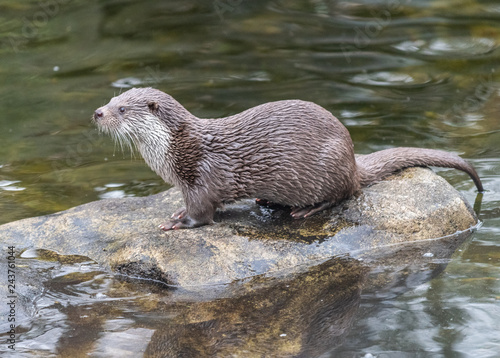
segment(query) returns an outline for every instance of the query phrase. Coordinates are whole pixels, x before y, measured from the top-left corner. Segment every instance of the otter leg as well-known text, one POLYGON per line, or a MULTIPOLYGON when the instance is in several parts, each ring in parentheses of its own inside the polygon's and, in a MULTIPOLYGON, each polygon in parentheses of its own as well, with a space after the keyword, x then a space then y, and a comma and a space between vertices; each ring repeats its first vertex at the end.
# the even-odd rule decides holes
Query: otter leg
POLYGON ((291 212, 291 216, 295 218, 295 219, 304 218, 308 217, 318 212, 328 208, 332 206, 332 203, 328 202, 322 202, 317 204, 300 208, 294 208, 291 212))

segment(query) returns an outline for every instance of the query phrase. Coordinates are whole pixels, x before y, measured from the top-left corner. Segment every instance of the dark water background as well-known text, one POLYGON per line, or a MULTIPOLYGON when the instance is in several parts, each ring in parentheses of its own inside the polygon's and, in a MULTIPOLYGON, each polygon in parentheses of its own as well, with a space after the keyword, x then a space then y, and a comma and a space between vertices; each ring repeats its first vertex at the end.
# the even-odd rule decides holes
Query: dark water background
MULTIPOLYGON (((317 102, 335 114, 350 130, 358 154, 398 146, 413 146, 443 149, 459 153, 476 167, 486 189, 480 214, 483 226, 457 251, 442 274, 401 294, 361 295, 360 309, 345 337, 322 350, 325 357, 362 357, 371 354, 382 357, 500 357, 500 81, 500 3, 495 1, 461 0, 334 1, 320 0, 298 1, 217 0, 213 1, 80 1, 76 0, 0 1, 0 223, 55 212, 101 198, 149 195, 169 188, 136 156, 123 152, 107 137, 100 136, 89 122, 93 110, 130 86, 154 86, 169 93, 198 117, 217 117, 233 114, 263 102, 296 98, 317 102)), ((167 310, 163 317, 144 314, 147 304, 153 305, 145 288, 132 299, 121 283, 100 272, 75 281, 65 280, 64 269, 57 274, 65 284, 53 284, 38 304, 44 322, 27 327, 17 353, 32 356, 126 356, 126 346, 144 348, 157 327, 164 325, 175 312, 167 310), (111 287, 117 296, 94 303, 87 298, 111 287), (117 310, 107 322, 99 322, 92 312, 117 310), (53 302, 69 300, 65 311, 53 302)), ((472 203, 476 197, 474 185, 466 175, 453 170, 438 169, 440 173, 472 203)))

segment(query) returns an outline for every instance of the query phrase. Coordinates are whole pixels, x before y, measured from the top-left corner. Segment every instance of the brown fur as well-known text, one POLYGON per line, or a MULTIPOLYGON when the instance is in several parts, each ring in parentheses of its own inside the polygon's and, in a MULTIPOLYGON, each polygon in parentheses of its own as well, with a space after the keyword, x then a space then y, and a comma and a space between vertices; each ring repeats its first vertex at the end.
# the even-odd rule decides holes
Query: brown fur
POLYGON ((291 214, 297 217, 305 217, 351 196, 362 187, 378 181, 404 167, 429 165, 455 168, 467 172, 473 179, 479 191, 483 190, 480 180, 472 166, 456 155, 444 151, 414 148, 396 148, 377 152, 355 159, 352 140, 346 128, 328 111, 314 103, 297 100, 280 101, 263 104, 229 117, 214 119, 202 119, 195 117, 169 95, 152 88, 130 90, 112 99, 107 105, 96 110, 94 118, 99 128, 113 135, 117 140, 134 143, 150 167, 166 181, 179 187, 183 194, 187 209, 180 209, 168 223, 162 226, 164 230, 198 226, 211 223, 216 209, 236 200, 251 197, 258 197, 274 203, 295 207, 291 214))

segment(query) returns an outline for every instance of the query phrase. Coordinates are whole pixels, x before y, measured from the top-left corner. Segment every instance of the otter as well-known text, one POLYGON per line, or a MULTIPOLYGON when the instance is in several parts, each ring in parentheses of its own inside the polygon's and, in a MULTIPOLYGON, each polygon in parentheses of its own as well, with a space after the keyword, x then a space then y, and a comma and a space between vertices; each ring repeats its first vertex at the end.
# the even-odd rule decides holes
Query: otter
POLYGON ((352 140, 348 131, 335 116, 319 105, 301 100, 284 100, 262 104, 231 116, 214 119, 197 118, 167 93, 152 88, 133 88, 111 99, 109 103, 95 111, 93 120, 101 131, 108 133, 121 143, 134 144, 148 165, 167 182, 180 188, 186 207, 175 212, 169 221, 159 227, 164 230, 191 228, 213 223, 214 212, 225 204, 244 198, 259 198, 263 201, 292 207, 291 215, 295 218, 304 218, 330 207, 351 196, 364 187, 381 180, 393 173, 407 167, 418 166, 450 167, 466 172, 473 180, 479 192, 483 191, 481 180, 473 167, 458 155, 440 150, 405 147, 387 149, 356 157, 352 140))

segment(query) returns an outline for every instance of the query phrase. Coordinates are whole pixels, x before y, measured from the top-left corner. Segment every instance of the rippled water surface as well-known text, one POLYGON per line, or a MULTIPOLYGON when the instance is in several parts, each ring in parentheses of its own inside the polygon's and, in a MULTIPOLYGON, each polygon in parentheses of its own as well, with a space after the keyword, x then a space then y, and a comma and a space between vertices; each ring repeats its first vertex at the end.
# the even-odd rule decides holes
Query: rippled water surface
MULTIPOLYGON (((256 309, 265 303, 256 296, 245 302, 172 302, 164 289, 148 283, 128 282, 109 276, 85 258, 66 259, 36 252, 18 259, 47 280, 43 296, 36 298, 36 319, 24 325, 16 353, 20 357, 61 356, 65 357, 188 356, 236 356, 230 349, 217 352, 216 347, 240 347, 239 356, 298 355, 297 342, 308 348, 303 357, 500 357, 500 48, 500 6, 496 1, 460 0, 331 1, 321 0, 297 1, 218 0, 212 1, 81 1, 77 0, 21 1, 3 0, 0 7, 0 223, 58 211, 101 198, 149 195, 169 188, 143 162, 139 155, 121 151, 108 137, 100 136, 90 122, 91 113, 114 95, 132 86, 152 86, 168 92, 198 117, 217 117, 233 114, 263 102, 296 98, 313 101, 333 112, 350 130, 358 154, 398 146, 413 146, 444 149, 458 153, 475 165, 486 187, 479 216, 484 225, 456 251, 449 262, 425 263, 410 276, 402 272, 390 277, 407 277, 377 289, 356 291, 359 277, 336 277, 328 292, 318 291, 312 306, 320 313, 323 298, 333 294, 335 285, 353 286, 352 297, 334 297, 325 310, 341 312, 339 320, 330 324, 331 332, 317 332, 322 314, 310 320, 294 320, 305 314, 307 305, 276 303, 274 312, 256 309), (287 325, 302 328, 286 335, 282 329, 287 325)), ((473 184, 466 175, 453 170, 437 170, 472 203, 477 198, 473 184)), ((2 340, 0 351, 9 352, 2 340)))

